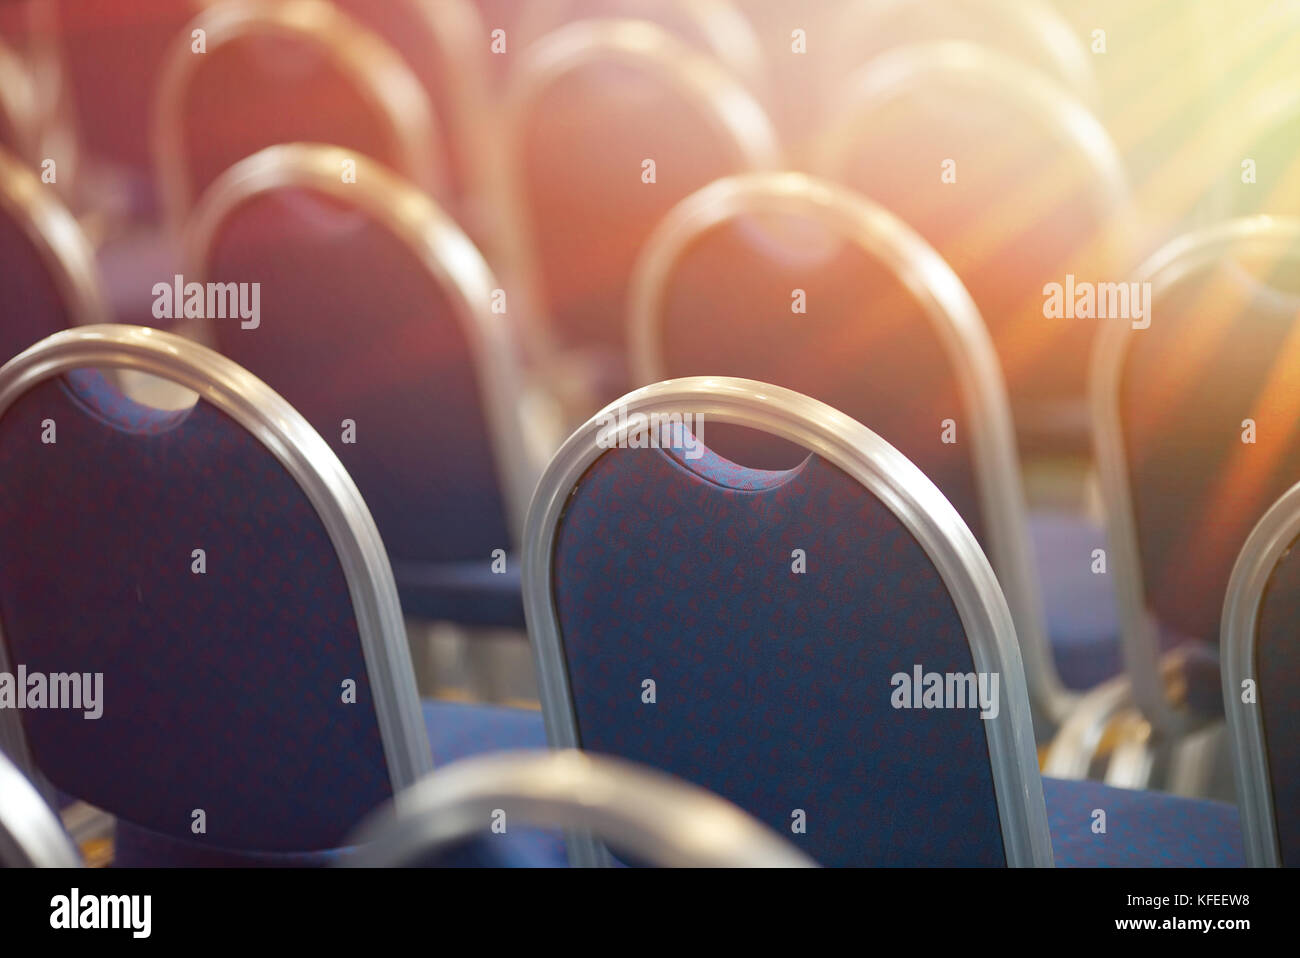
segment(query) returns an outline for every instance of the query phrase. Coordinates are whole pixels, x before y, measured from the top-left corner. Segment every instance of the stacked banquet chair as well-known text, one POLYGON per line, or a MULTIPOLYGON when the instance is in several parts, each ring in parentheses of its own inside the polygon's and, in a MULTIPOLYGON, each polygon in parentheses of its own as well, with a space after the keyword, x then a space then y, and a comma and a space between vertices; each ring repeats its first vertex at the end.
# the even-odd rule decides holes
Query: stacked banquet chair
POLYGON ((222 351, 287 398, 328 442, 357 482, 384 537, 404 610, 410 617, 488 627, 524 627, 516 548, 531 489, 554 445, 543 418, 527 415, 535 404, 517 361, 514 313, 493 311, 499 284, 470 240, 429 197, 378 164, 335 147, 291 143, 268 148, 235 164, 210 186, 186 228, 187 271, 206 282, 260 283, 260 323, 255 327, 235 319, 205 319, 203 333, 222 351), (344 183, 338 174, 344 159, 355 159, 357 181, 344 183))
MULTIPOLYGON (((629 307, 629 361, 639 384, 690 375, 737 375, 775 383, 812 396, 865 423, 909 457, 943 490, 989 554, 1010 600, 1030 684, 1029 691, 1039 738, 1046 742, 1072 709, 1075 698, 1062 684, 1057 666, 1064 658, 1048 645, 1011 418, 996 355, 977 308, 952 270, 916 233, 882 207, 842 187, 799 173, 759 173, 719 180, 678 204, 651 237, 637 263, 629 307)), ((715 450, 754 467, 789 468, 805 454, 759 433, 714 431, 715 450)), ((1081 651, 1095 657, 1106 653, 1095 648, 1081 651)))
POLYGON ((1110 323, 1099 336, 1093 358, 1092 384, 1099 477, 1108 526, 1109 573, 1118 592, 1125 673, 1089 695, 1047 758, 1046 770, 1064 774, 1084 763, 1108 726, 1136 710, 1137 720, 1110 760, 1107 781, 1136 788, 1152 782, 1195 795, 1222 788, 1222 707, 1217 637, 1230 570, 1252 526, 1274 500, 1300 477, 1300 352, 1300 291, 1293 268, 1300 251, 1300 220, 1254 216, 1189 233, 1164 247, 1139 271, 1138 280, 1151 285, 1151 325, 1110 323))
MULTIPOLYGON (((1087 464, 1090 437, 1086 388, 1087 355, 1100 320, 1068 313, 1048 316, 1048 286, 1123 281, 1132 270, 1133 211, 1119 154, 1101 124, 1066 89, 1030 67, 978 46, 955 41, 894 48, 869 62, 845 82, 841 102, 813 148, 812 168, 882 202, 920 232, 952 267, 970 291, 992 335, 1005 378, 1025 467, 1063 462, 1075 469, 1087 464)), ((1062 651, 1062 678, 1068 688, 1081 691, 1114 674, 1119 657, 1114 593, 1106 579, 1090 572, 1096 551, 1104 545, 1101 518, 1089 514, 1082 500, 1062 504, 1031 490, 1032 532, 1041 561, 1049 632, 1062 651)))
MULTIPOLYGON (((75 796, 117 817, 117 861, 122 864, 315 864, 337 859, 341 842, 365 815, 438 765, 489 749, 540 748, 545 742, 536 712, 418 701, 397 594, 381 540, 363 500, 336 455, 293 408, 247 371, 199 344, 147 327, 100 325, 59 332, 12 359, 0 373, 0 577, 0 670, 99 676, 78 708, 0 711, 0 745, 40 787, 75 796), (112 386, 101 370, 126 367, 171 380, 201 397, 189 409, 163 411, 137 404, 112 386)), ((561 862, 562 843, 546 834, 521 832, 508 841, 516 862, 561 862)))
POLYGON ((509 155, 515 160, 508 234, 517 240, 514 256, 522 273, 528 311, 545 317, 531 351, 550 368, 578 422, 627 387, 622 316, 631 264, 648 233, 675 202, 722 174, 776 165, 778 150, 775 134, 757 100, 725 69, 650 22, 624 20, 590 20, 571 23, 531 44, 511 70, 504 106, 509 155))
POLYGON ((7 360, 45 336, 72 325, 104 322, 110 314, 99 279, 93 251, 74 218, 62 203, 52 185, 41 182, 39 174, 0 147, 0 294, 0 358, 7 360))
MULTIPOLYGON (((1012 617, 992 569, 967 526, 935 485, 904 456, 867 428, 823 403, 776 386, 728 377, 694 377, 645 386, 610 405, 571 436, 543 474, 528 517, 524 587, 548 737, 554 748, 581 748, 657 767, 733 801, 823 865, 1233 865, 1242 861, 1236 810, 1225 804, 1039 777, 1024 673, 1012 617), (755 470, 726 460, 706 448, 711 431, 724 424, 767 432, 806 449, 805 460, 786 471, 755 470), (919 673, 937 673, 956 707, 934 708, 919 673)), ((568 840, 573 863, 599 863, 607 852, 586 835, 568 840)))
POLYGON ((80 858, 54 810, 49 806, 36 788, 0 750, 0 868, 15 867, 75 867, 81 864, 80 858))
POLYGON ((1300 532, 1300 483, 1287 491, 1264 515, 1248 537, 1233 568, 1224 605, 1221 644, 1224 701, 1234 765, 1247 864, 1254 866, 1295 866, 1300 863, 1300 763, 1296 755, 1294 678, 1300 673, 1294 629, 1300 609, 1300 554, 1295 550, 1300 532))
POLYGON ((521 822, 536 827, 593 833, 641 862, 666 867, 811 867, 814 863, 777 834, 730 803, 698 787, 626 761, 569 750, 501 753, 462 760, 423 779, 403 796, 400 808, 384 808, 362 826, 355 841, 360 851, 346 863, 357 866, 412 866, 491 865, 503 862, 495 835, 488 832, 494 822, 507 830, 521 822))

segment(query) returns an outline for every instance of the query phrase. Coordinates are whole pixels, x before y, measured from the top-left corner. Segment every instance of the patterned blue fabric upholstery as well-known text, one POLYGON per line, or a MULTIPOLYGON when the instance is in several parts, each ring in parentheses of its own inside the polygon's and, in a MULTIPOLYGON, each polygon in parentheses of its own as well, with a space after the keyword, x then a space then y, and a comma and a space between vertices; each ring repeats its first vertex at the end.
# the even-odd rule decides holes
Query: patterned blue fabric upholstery
POLYGON ((1238 813, 1234 806, 1214 801, 1189 799, 1156 792, 1114 788, 1093 781, 1071 781, 1043 778, 1043 786, 1057 867, 1243 867, 1245 863, 1238 813), (1097 808, 1105 812, 1105 833, 1093 832, 1097 808))
POLYGON ((66 302, 46 264, 46 260, 32 243, 22 226, 0 206, 0 287, 5 293, 0 299, 0 365, 43 338, 70 325, 72 318, 67 309, 66 302))
MULTIPOLYGON (((519 709, 426 700, 422 708, 436 768, 470 756, 493 751, 545 748, 547 743, 540 712, 519 709)), ((170 838, 119 822, 115 850, 116 867, 154 866, 235 867, 316 867, 344 864, 352 848, 342 848, 307 854, 240 853, 170 838)), ((492 835, 486 842, 452 850, 429 863, 443 865, 495 865, 515 867, 562 867, 568 864, 562 835, 534 829, 509 828, 504 836, 492 835)))
POLYGON ((662 769, 732 800, 827 865, 997 865, 1005 862, 984 728, 976 710, 896 710, 890 705, 895 672, 973 672, 971 652, 947 589, 921 548, 888 509, 851 478, 814 455, 779 481, 709 459, 703 476, 694 462, 660 449, 612 449, 596 460, 577 485, 556 532, 553 588, 582 746, 662 769), (792 816, 798 808, 806 812, 807 834, 791 833, 792 816), (792 573, 793 549, 806 550, 807 573, 792 573), (655 681, 656 703, 643 704, 643 680, 655 681))
POLYGON ((88 721, 79 709, 28 709, 20 714, 36 763, 56 787, 133 823, 168 835, 189 837, 193 810, 205 812, 208 841, 219 847, 295 851, 334 847, 359 818, 391 794, 376 716, 348 591, 334 548, 305 493, 263 445, 228 417, 203 401, 183 416, 146 410, 116 394, 94 373, 45 380, 17 399, 0 421, 0 620, 10 662, 33 673, 102 673, 102 717, 88 721), (206 575, 191 572, 194 549, 206 550, 206 575), (343 680, 356 681, 356 704, 342 704, 343 680), (57 443, 42 444, 43 420, 56 423, 57 443))
POLYGON ((261 324, 244 330, 236 320, 211 320, 219 349, 269 384, 296 407, 329 443, 349 471, 370 508, 390 556, 403 608, 426 617, 492 625, 523 626, 517 577, 491 575, 491 552, 511 548, 488 423, 482 411, 476 363, 446 292, 400 239, 365 215, 311 192, 286 190, 252 199, 224 221, 210 259, 209 279, 261 283, 261 324), (355 421, 355 442, 343 442, 343 420, 355 421), (483 576, 464 574, 475 563, 481 563, 483 576))
POLYGON ((1257 680, 1257 702, 1261 711, 1277 834, 1282 864, 1293 867, 1300 866, 1300 705, 1295 682, 1300 673, 1300 644, 1296 635, 1296 624, 1300 619, 1300 556, 1293 545, 1278 561, 1269 579, 1259 614, 1254 674, 1257 680))

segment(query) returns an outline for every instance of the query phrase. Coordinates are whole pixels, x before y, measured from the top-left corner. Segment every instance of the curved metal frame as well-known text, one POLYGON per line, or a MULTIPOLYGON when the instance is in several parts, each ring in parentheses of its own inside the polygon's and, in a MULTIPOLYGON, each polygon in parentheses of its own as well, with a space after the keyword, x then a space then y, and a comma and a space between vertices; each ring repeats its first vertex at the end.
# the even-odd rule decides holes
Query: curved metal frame
POLYGON ((39 177, 18 159, 0 148, 0 208, 19 223, 46 263, 57 288, 66 301, 73 323, 80 325, 107 322, 111 317, 111 309, 101 285, 94 252, 77 222, 50 187, 42 183, 39 177))
MULTIPOLYGON (((625 440, 628 426, 611 433, 600 425, 604 414, 625 408, 628 421, 636 414, 692 412, 720 422, 758 429, 803 446, 856 479, 898 518, 933 562, 950 593, 967 635, 976 671, 1003 673, 1004 708, 985 723, 1005 853, 1011 866, 1051 866, 1052 850, 1036 757, 1030 707, 1013 620, 993 571, 968 527, 934 484, 898 451, 861 424, 821 402, 777 386, 731 377, 690 377, 642 387, 612 403, 576 431, 552 459, 535 492, 526 527, 523 578, 525 611, 536 660, 540 694, 550 745, 557 748, 580 748, 553 588, 553 544, 558 524, 577 481, 607 447, 625 440)), ((597 864, 601 851, 587 835, 570 839, 570 857, 574 864, 597 864)))
MULTIPOLYGON (((402 615, 386 552, 367 508, 346 470, 328 445, 290 404, 251 374, 223 356, 187 339, 151 328, 119 325, 97 325, 61 331, 43 340, 0 367, 0 418, 17 398, 42 381, 82 367, 133 369, 182 385, 231 418, 260 441, 295 480, 314 507, 333 545, 347 582, 371 688, 390 781, 394 794, 412 785, 433 766, 412 668, 402 615)), ((34 775, 16 712, 0 713, 0 735, 9 723, 7 738, 22 746, 14 756, 28 773, 34 775)), ((0 671, 9 668, 4 644, 0 641, 0 671)))
POLYGON ((664 293, 675 265, 699 237, 722 224, 747 215, 780 214, 809 218, 888 266, 918 300, 936 330, 955 373, 968 417, 981 508, 987 518, 992 560, 1012 607, 1039 729, 1057 727, 1074 707, 1077 697, 1062 686, 1049 643, 1033 555, 1011 413, 996 353, 978 309, 951 268, 918 234, 886 209, 846 188, 797 173, 757 173, 717 180, 683 200, 668 214, 644 246, 632 278, 629 305, 629 361, 638 382, 657 382, 670 374, 664 367, 658 325, 664 293))
POLYGON ((56 814, 45 801, 36 788, 14 764, 0 751, 0 867, 80 867, 83 861, 56 814))
POLYGON ((208 55, 227 44, 255 36, 285 36, 307 41, 320 49, 338 69, 355 83, 357 90, 382 114, 402 154, 403 173, 432 195, 440 195, 444 180, 434 146, 434 113, 423 88, 404 61, 386 42, 328 3, 317 0, 281 0, 272 4, 247 0, 232 0, 206 7, 176 39, 164 63, 155 100, 152 143, 167 224, 178 234, 194 198, 186 157, 182 121, 189 84, 202 59, 191 52, 191 30, 205 29, 208 55))
POLYGON ((224 219, 249 199, 280 189, 309 189, 362 211, 405 243, 456 304, 457 316, 475 358, 481 399, 491 430, 490 440, 499 474, 510 529, 518 540, 533 487, 552 445, 527 434, 521 421, 522 375, 516 364, 506 316, 491 313, 492 294, 499 284, 476 247, 431 198, 372 160, 337 147, 311 144, 288 144, 269 147, 235 164, 221 175, 203 195, 186 226, 183 241, 186 263, 195 276, 205 276, 214 239, 224 219), (343 183, 339 173, 343 158, 356 160, 356 183, 343 183))
POLYGON ((1259 611, 1266 588, 1279 558, 1290 549, 1300 534, 1300 483, 1285 492, 1255 526, 1234 563, 1224 604, 1221 639, 1222 680, 1226 718, 1230 736, 1247 864, 1256 867, 1279 867, 1282 863, 1278 843, 1269 766, 1259 702, 1248 705, 1241 701, 1241 684, 1245 679, 1257 680, 1256 653, 1259 611))
MULTIPOLYGON (((1126 673, 1133 683, 1133 701, 1160 733, 1180 738, 1199 724, 1167 700, 1159 666, 1160 656, 1156 626, 1146 605, 1138 538, 1124 442, 1119 395, 1120 383, 1130 337, 1142 331, 1122 322, 1104 323, 1097 335, 1091 359, 1089 390, 1093 416, 1095 452, 1100 490, 1105 513, 1110 561, 1119 606, 1122 648, 1126 673)), ((1153 307, 1160 294, 1190 273, 1236 250, 1273 255, 1300 250, 1300 220, 1286 220, 1269 217, 1239 218, 1184 235, 1168 243, 1137 270, 1136 280, 1151 283, 1153 307)))
POLYGON ((363 867, 400 866, 419 860, 434 849, 483 832, 496 810, 505 810, 510 821, 543 828, 592 831, 640 860, 666 867, 816 867, 815 863, 795 847, 735 805, 706 790, 636 763, 577 750, 500 752, 463 759, 434 772, 361 827, 355 840, 359 852, 353 864, 363 867))
MULTIPOLYGON (((1042 0, 984 0, 979 6, 979 15, 996 20, 1001 30, 1017 33, 1026 49, 1041 49, 1047 53, 1055 66, 1056 79, 1067 86, 1089 104, 1095 104, 1099 96, 1097 80, 1089 54, 1070 26, 1052 6, 1042 0)), ((869 0, 864 2, 846 4, 842 9, 835 27, 836 36, 844 36, 846 27, 861 35, 885 23, 901 11, 914 5, 918 0, 869 0)), ((935 16, 940 16, 942 11, 934 11, 935 16)))
POLYGON ((1100 217, 1109 224, 1105 238, 1109 249, 1123 259, 1131 243, 1132 202, 1122 157, 1106 130, 1088 108, 1046 74, 1013 59, 968 42, 948 41, 896 47, 872 59, 849 79, 834 120, 816 142, 812 170, 834 179, 842 170, 848 154, 872 111, 910 92, 930 78, 955 77, 970 85, 979 85, 1017 107, 1049 133, 1087 159, 1102 188, 1091 194, 1100 217))
MULTIPOLYGON (((775 168, 780 162, 780 146, 776 131, 758 103, 742 84, 707 56, 696 52, 654 24, 632 20, 587 20, 570 23, 528 46, 507 90, 504 112, 509 155, 524 157, 522 134, 530 106, 557 80, 590 65, 607 61, 635 66, 659 76, 700 112, 735 149, 740 167, 751 169, 775 168)), ((508 180, 511 195, 506 207, 508 220, 505 234, 511 241, 510 259, 517 266, 530 303, 539 316, 547 313, 540 274, 532 249, 536 237, 517 165, 508 180)), ((529 327, 530 351, 544 363, 553 362, 556 352, 549 323, 529 327)))
MULTIPOLYGON (((748 18, 729 0, 671 0, 666 4, 660 4, 668 7, 690 22, 707 48, 707 53, 753 89, 761 89, 765 80, 765 59, 761 42, 748 18)), ((530 44, 574 19, 570 14, 574 0, 541 0, 527 5, 515 30, 525 45, 530 44)), ((614 9, 608 14, 592 13, 579 18, 584 20, 639 19, 637 13, 614 9)))
POLYGON ((14 144, 23 159, 30 162, 38 159, 39 127, 38 97, 34 82, 21 57, 0 39, 0 115, 10 127, 18 142, 14 144))

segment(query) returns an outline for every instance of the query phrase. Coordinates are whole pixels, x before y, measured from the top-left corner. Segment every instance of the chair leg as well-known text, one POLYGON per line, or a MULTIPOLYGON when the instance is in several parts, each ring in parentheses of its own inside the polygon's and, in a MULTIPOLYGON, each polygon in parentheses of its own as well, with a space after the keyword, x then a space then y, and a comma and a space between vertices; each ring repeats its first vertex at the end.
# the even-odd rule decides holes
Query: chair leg
POLYGON ((1120 676, 1101 684, 1084 695, 1076 708, 1062 725, 1048 750, 1043 763, 1042 773, 1047 776, 1068 779, 1082 779, 1087 777, 1109 726, 1120 713, 1132 707, 1131 687, 1126 679, 1120 676))

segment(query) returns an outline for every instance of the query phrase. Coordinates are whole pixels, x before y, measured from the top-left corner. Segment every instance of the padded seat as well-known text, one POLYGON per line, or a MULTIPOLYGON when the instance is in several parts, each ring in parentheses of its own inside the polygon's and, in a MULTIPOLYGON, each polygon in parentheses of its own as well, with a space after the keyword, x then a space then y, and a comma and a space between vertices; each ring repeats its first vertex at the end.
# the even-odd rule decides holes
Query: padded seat
POLYGON ((1186 798, 1156 792, 1115 788, 1091 781, 1067 781, 1044 777, 1043 786, 1056 865, 1062 867, 1243 867, 1245 863, 1238 811, 1233 805, 1212 801, 1186 798), (1106 833, 1093 832, 1094 812, 1097 808, 1105 812, 1106 833))
MULTIPOLYGON (((522 709, 425 700, 423 713, 436 768, 469 756, 495 751, 547 748, 546 737, 541 712, 522 709)), ((319 867, 340 864, 351 850, 347 848, 307 853, 247 853, 178 840, 120 821, 117 826, 115 867, 319 867)), ((509 841, 493 842, 494 864, 518 867, 564 867, 567 863, 564 843, 560 835, 531 828, 508 833, 509 841)))

